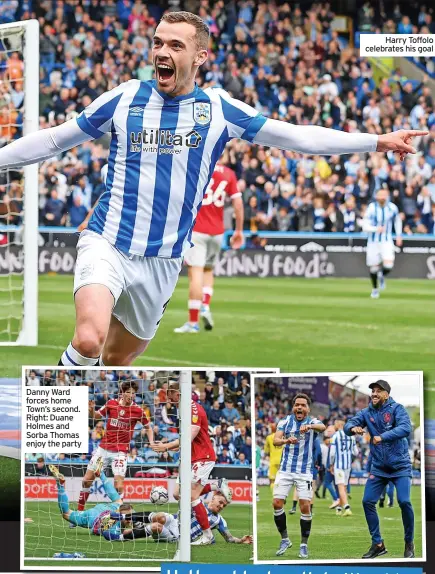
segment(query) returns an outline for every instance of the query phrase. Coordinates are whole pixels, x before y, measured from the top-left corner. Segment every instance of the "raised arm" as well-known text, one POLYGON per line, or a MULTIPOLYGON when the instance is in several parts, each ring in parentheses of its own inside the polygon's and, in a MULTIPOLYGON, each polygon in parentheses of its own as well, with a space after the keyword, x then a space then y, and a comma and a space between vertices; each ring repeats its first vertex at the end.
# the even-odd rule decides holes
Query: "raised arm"
POLYGON ((410 145, 411 138, 422 135, 426 135, 428 131, 408 130, 400 130, 379 136, 372 134, 349 133, 317 126, 304 126, 291 124, 280 120, 267 119, 250 106, 229 96, 224 90, 217 90, 221 99, 223 113, 229 137, 240 138, 261 145, 295 151, 311 155, 335 155, 365 152, 384 152, 391 151, 400 153, 402 158, 406 153, 416 153, 415 148, 410 145))
POLYGON ((114 113, 125 89, 131 89, 128 83, 124 83, 96 98, 77 118, 70 120, 62 125, 38 131, 27 135, 11 143, 0 150, 0 168, 6 168, 19 167, 40 162, 55 156, 62 152, 88 141, 99 138, 110 130, 114 113))
POLYGON ((294 151, 311 155, 337 155, 364 152, 385 152, 390 151, 402 153, 416 153, 416 149, 409 144, 410 140, 414 137, 428 133, 416 130, 402 130, 381 135, 354 133, 350 133, 317 126, 303 126, 290 124, 283 121, 268 119, 253 139, 254 143, 294 151))
POLYGON ((0 149, 0 168, 8 168, 24 166, 40 162, 53 157, 64 151, 93 139, 93 137, 82 130, 74 119, 58 126, 41 130, 27 135, 19 139, 0 149))
POLYGON ((343 429, 346 435, 350 436, 358 434, 364 434, 364 429, 367 425, 364 416, 361 411, 353 417, 347 421, 343 429))

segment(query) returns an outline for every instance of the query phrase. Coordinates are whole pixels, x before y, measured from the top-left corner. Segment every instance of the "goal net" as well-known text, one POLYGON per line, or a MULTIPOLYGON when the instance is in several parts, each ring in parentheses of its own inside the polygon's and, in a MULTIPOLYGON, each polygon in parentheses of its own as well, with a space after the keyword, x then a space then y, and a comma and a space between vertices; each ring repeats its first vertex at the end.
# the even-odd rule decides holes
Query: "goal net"
MULTIPOLYGON (((0 345, 37 345, 37 293, 38 271, 38 166, 36 164, 19 169, 3 169, 0 165, 0 345)), ((26 21, 0 25, 0 147, 7 145, 16 139, 38 129, 39 115, 39 25, 37 20, 26 21)))
MULTIPOLYGON (((71 564, 68 559, 74 559, 74 565, 83 560, 83 567, 91 567, 103 561, 109 566, 138 567, 139 562, 154 562, 157 567, 160 562, 173 560, 190 561, 190 451, 191 373, 170 371, 104 371, 99 368, 75 371, 41 370, 26 371, 25 376, 27 386, 87 385, 89 389, 89 453, 66 454, 62 453, 24 453, 24 504, 23 565, 30 569, 39 566, 58 569, 71 564), (74 526, 62 517, 58 495, 59 490, 50 465, 54 465, 65 477, 65 490, 69 510, 77 511, 84 507, 88 526, 74 526), (108 516, 113 520, 99 527, 110 504, 117 496, 132 507, 135 517, 133 533, 130 537, 131 523, 116 521, 114 516, 108 516), (161 453, 153 451, 149 443, 149 429, 155 442, 164 443, 180 438, 180 449, 161 453), (167 389, 170 382, 180 382, 181 396, 179 405, 168 402, 167 389), (101 455, 104 461, 104 476, 93 479, 87 472, 101 455), (157 513, 165 513, 166 529, 163 533, 156 532, 157 513), (181 499, 179 504, 174 496, 179 478, 181 481, 181 499), (126 397, 131 388, 134 392, 133 401, 129 407, 126 397), (122 429, 134 427, 129 441, 129 433, 122 429), (113 534, 122 533, 124 540, 116 539, 113 534), (110 529, 110 535, 104 536, 103 528, 110 529), (106 458, 102 449, 111 454, 106 458)), ((83 523, 85 515, 74 511, 74 518, 83 523)))

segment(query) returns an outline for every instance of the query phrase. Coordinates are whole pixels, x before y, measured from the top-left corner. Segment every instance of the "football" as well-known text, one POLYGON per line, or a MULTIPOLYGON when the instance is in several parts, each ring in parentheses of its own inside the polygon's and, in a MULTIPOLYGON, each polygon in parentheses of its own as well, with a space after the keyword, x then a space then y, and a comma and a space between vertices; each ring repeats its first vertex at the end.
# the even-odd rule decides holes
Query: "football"
POLYGON ((168 492, 166 488, 162 486, 154 486, 151 491, 150 496, 150 501, 154 504, 159 505, 163 505, 168 503, 169 497, 168 492))

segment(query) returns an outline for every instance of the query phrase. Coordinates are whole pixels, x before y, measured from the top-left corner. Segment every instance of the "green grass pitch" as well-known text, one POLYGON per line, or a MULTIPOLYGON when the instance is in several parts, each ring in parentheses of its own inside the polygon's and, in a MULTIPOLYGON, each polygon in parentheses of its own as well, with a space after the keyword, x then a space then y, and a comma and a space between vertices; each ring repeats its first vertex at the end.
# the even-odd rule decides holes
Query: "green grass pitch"
MULTIPOLYGON (((216 325, 213 331, 190 336, 174 334, 172 330, 187 320, 187 279, 182 277, 165 314, 160 328, 148 351, 135 362, 139 366, 165 365, 172 366, 227 366, 278 367, 291 372, 393 370, 426 370, 431 381, 435 382, 433 351, 435 344, 435 326, 433 319, 435 312, 434 283, 428 280, 388 280, 386 290, 378 301, 370 299, 370 281, 361 279, 327 279, 311 280, 301 279, 217 278, 212 306, 216 325)), ((39 283, 39 344, 37 348, 0 347, 2 376, 21 376, 21 364, 56 365, 61 353, 72 337, 75 317, 72 295, 72 276, 41 276, 39 283)))
MULTIPOLYGON (((55 552, 83 552, 87 558, 95 558, 95 562, 74 560, 27 560, 25 565, 42 566, 64 566, 68 565, 83 566, 131 567, 136 568, 146 565, 158 566, 166 560, 173 559, 176 548, 175 544, 156 543, 147 539, 143 539, 136 542, 127 542, 111 543, 98 536, 91 535, 87 529, 80 528, 70 529, 67 522, 63 520, 56 502, 26 502, 24 515, 34 521, 25 525, 25 558, 51 558, 55 552), (142 564, 128 559, 145 559, 152 561, 142 564), (112 560, 109 562, 97 562, 103 558, 112 560)), ((192 563, 249 563, 253 551, 251 545, 236 545, 226 543, 220 534, 215 532, 216 545, 204 547, 192 547, 192 563)), ((252 533, 252 506, 234 504, 224 510, 223 515, 231 532, 238 537, 252 533)), ((135 511, 150 510, 150 505, 134 504, 135 511)), ((170 512, 176 512, 176 506, 170 504, 170 512)))
POLYGON ((0 507, 2 511, 0 515, 0 520, 19 520, 20 496, 20 461, 16 459, 4 456, 0 456, 0 507))
MULTIPOLYGON (((340 560, 359 559, 368 549, 371 542, 362 506, 363 486, 356 486, 352 488, 350 504, 354 516, 340 517, 335 515, 335 511, 329 510, 331 502, 330 498, 314 500, 313 521, 308 547, 310 560, 340 560)), ((299 509, 295 515, 288 515, 288 510, 292 507, 289 501, 286 506, 288 534, 294 546, 281 557, 277 557, 275 553, 279 546, 280 538, 273 521, 272 496, 270 487, 260 487, 260 501, 257 505, 257 520, 258 560, 300 560, 298 556, 300 540, 299 509)), ((401 513, 395 499, 395 508, 378 509, 381 523, 381 531, 389 553, 378 560, 391 560, 403 557, 404 546, 401 513)), ((411 497, 415 513, 415 535, 416 557, 422 557, 421 487, 413 486, 411 493, 411 497)))

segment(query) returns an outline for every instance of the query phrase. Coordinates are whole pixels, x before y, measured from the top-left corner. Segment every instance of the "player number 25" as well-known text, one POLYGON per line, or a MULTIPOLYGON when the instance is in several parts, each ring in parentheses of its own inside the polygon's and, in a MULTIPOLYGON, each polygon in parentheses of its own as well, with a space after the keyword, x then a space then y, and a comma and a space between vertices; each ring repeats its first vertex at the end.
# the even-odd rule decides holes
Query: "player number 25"
POLYGON ((227 181, 223 180, 219 184, 215 190, 212 189, 214 182, 213 177, 210 181, 208 186, 206 190, 204 198, 201 205, 208 205, 212 204, 218 207, 224 207, 225 193, 226 195, 225 189, 227 185, 227 181))

